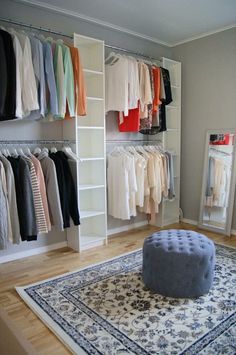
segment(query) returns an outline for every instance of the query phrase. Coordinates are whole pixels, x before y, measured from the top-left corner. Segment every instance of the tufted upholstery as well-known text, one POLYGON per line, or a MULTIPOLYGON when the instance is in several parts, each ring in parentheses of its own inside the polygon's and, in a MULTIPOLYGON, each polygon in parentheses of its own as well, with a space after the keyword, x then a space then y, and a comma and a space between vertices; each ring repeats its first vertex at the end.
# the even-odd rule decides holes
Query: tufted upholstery
POLYGON ((205 236, 194 231, 180 230, 168 230, 155 233, 150 236, 144 241, 143 252, 143 281, 148 288, 163 295, 173 297, 196 297, 207 293, 212 285, 214 272, 215 258, 215 248, 214 243, 205 236))

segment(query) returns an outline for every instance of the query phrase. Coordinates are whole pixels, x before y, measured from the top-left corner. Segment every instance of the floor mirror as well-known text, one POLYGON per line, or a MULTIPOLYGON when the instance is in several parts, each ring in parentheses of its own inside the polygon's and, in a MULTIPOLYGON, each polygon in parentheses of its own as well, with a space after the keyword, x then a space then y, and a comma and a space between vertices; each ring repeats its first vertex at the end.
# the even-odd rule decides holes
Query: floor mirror
POLYGON ((204 165, 203 172, 201 201, 200 205, 199 226, 200 228, 209 230, 230 236, 231 232, 232 216, 233 210, 236 179, 236 146, 235 142, 236 138, 236 130, 232 130, 211 130, 207 131, 206 139, 204 165))

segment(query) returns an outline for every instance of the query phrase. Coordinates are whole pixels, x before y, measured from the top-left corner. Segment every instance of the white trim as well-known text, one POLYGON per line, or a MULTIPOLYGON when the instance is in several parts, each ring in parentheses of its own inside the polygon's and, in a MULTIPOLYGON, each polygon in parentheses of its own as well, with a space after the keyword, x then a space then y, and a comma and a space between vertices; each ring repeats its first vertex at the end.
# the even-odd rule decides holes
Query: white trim
MULTIPOLYGON (((197 221, 185 218, 184 218, 180 221, 187 224, 198 225, 198 222, 197 221)), ((231 231, 231 235, 236 235, 236 229, 232 229, 231 231)))
POLYGON ((181 222, 188 224, 197 225, 198 225, 198 222, 197 221, 185 218, 184 218, 180 220, 182 221, 181 222))
POLYGON ((23 251, 0 257, 0 264, 20 259, 31 256, 36 255, 50 251, 66 247, 68 246, 66 241, 58 243, 57 243, 47 246, 45 246, 28 250, 23 251))
POLYGON ((166 42, 162 41, 156 38, 149 36, 130 30, 126 28, 115 25, 114 24, 97 19, 88 16, 75 11, 68 10, 60 7, 41 2, 34 0, 13 0, 16 2, 26 4, 35 7, 46 9, 46 10, 58 13, 79 19, 86 22, 95 24, 103 27, 112 29, 113 30, 118 32, 122 32, 130 35, 136 37, 155 43, 159 44, 170 47, 169 46, 171 45, 166 42))
POLYGON ((226 26, 223 27, 212 31, 205 32, 201 34, 194 36, 191 37, 181 41, 172 43, 173 44, 169 44, 170 47, 174 47, 183 44, 199 39, 209 36, 225 31, 236 27, 236 23, 234 24, 233 24, 226 26))
POLYGON ((115 237, 112 235, 119 233, 131 230, 142 227, 143 226, 148 225, 148 221, 143 221, 139 222, 130 224, 120 227, 116 228, 108 229, 107 234, 108 236, 113 237, 115 237))

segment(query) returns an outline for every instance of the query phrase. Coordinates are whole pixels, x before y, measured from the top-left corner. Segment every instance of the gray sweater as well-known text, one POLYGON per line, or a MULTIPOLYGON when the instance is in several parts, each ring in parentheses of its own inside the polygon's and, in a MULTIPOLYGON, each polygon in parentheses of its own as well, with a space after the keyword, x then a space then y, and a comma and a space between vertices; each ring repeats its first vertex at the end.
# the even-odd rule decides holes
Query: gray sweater
POLYGON ((15 244, 19 244, 21 240, 20 234, 19 217, 18 218, 17 203, 16 198, 15 181, 13 171, 10 163, 4 156, 0 155, 0 160, 3 164, 6 176, 7 190, 8 203, 9 205, 10 217, 12 233, 13 243, 15 244))

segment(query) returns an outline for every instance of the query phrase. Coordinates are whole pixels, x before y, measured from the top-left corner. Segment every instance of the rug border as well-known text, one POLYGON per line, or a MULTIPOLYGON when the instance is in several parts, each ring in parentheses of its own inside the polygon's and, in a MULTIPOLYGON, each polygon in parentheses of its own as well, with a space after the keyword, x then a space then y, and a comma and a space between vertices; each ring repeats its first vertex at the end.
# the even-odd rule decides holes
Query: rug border
MULTIPOLYGON (((26 304, 36 315, 50 330, 54 334, 55 334, 60 341, 73 353, 77 355, 87 355, 87 353, 66 334, 50 316, 48 316, 46 312, 42 311, 35 301, 30 298, 25 290, 25 289, 31 287, 53 280, 59 279, 60 278, 66 276, 82 271, 91 267, 97 266, 102 264, 113 260, 142 250, 142 248, 139 248, 132 251, 115 256, 112 258, 104 260, 100 262, 88 265, 82 268, 78 269, 53 277, 39 281, 38 282, 23 286, 15 286, 16 291, 21 298, 26 304)), ((220 246, 231 249, 236 249, 235 247, 228 246, 218 243, 213 243, 220 246)))
POLYGON ((35 286, 48 281, 55 280, 62 277, 82 271, 88 268, 96 266, 116 259, 142 250, 141 248, 126 253, 117 255, 112 258, 96 263, 87 265, 83 268, 78 269, 53 277, 39 281, 35 283, 30 284, 23 286, 15 286, 16 291, 21 298, 26 304, 35 314, 66 347, 76 355, 87 355, 87 353, 66 334, 50 316, 48 316, 46 312, 42 311, 35 301, 29 296, 25 290, 27 288, 35 286), (78 350, 80 351, 78 354, 78 350))

